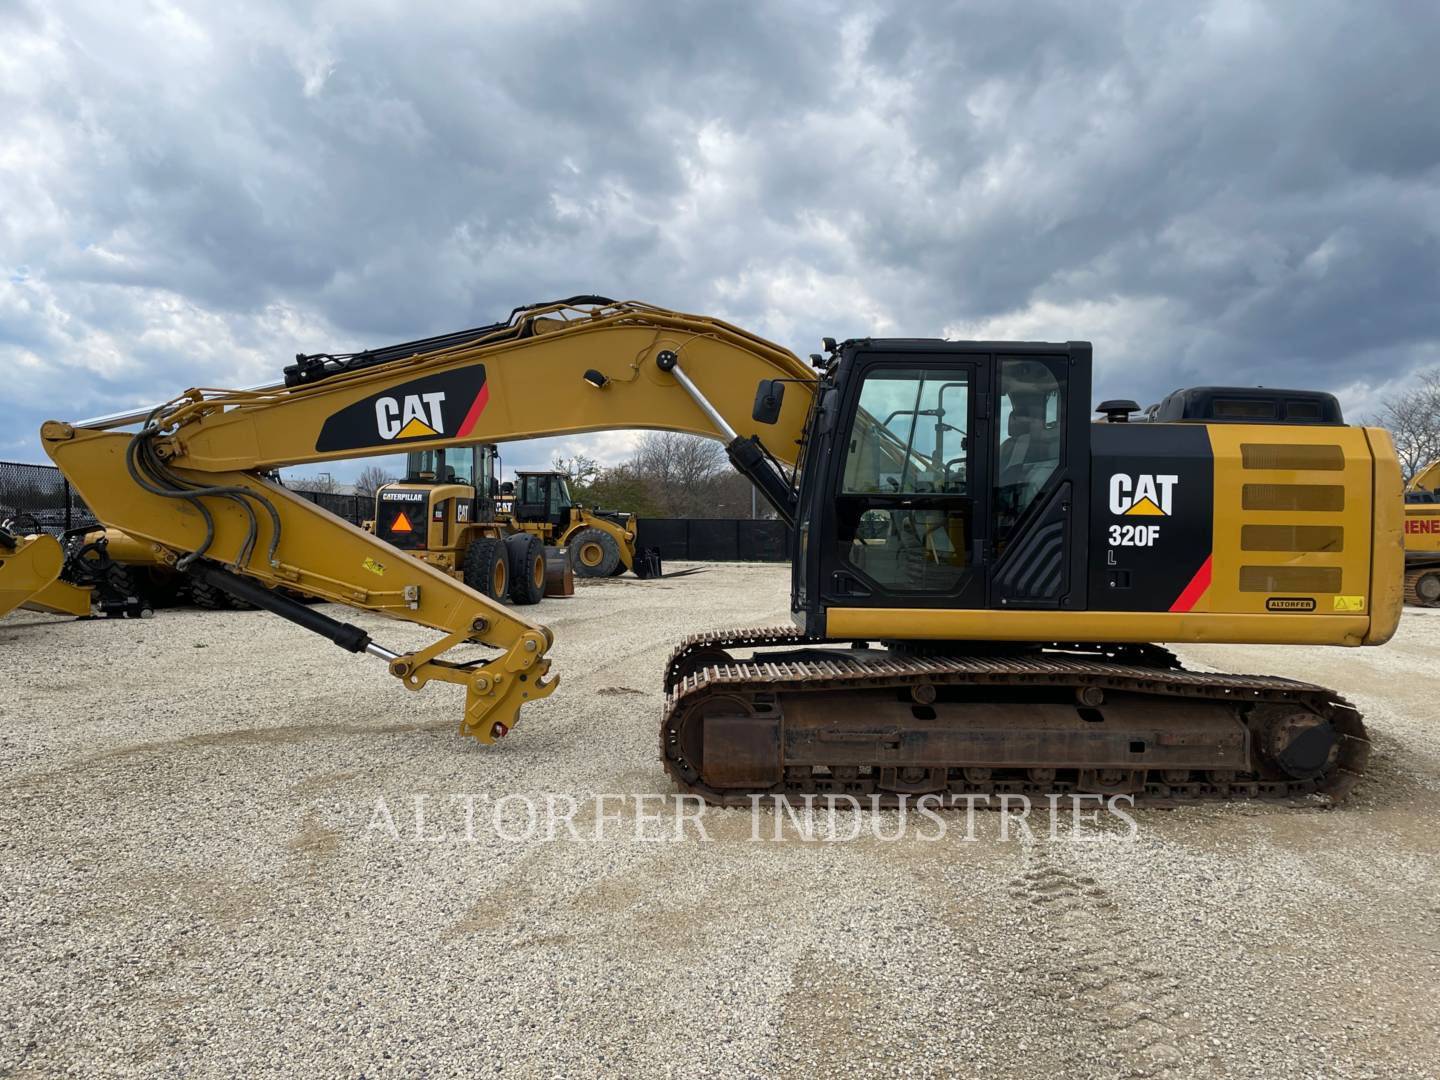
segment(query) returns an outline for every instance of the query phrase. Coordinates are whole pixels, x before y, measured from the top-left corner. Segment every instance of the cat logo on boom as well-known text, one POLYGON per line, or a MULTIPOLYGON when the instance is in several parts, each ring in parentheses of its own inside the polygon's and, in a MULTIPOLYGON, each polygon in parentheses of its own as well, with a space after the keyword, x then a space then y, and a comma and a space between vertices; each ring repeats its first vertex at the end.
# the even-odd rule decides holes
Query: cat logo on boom
POLYGON ((1118 516, 1142 516, 1169 517, 1173 510, 1173 493, 1179 476, 1171 474, 1140 474, 1132 478, 1129 474, 1115 473, 1109 479, 1109 508, 1111 513, 1118 516))
POLYGON ((375 399, 377 430, 381 438, 387 440, 442 436, 444 432, 442 406, 446 396, 443 392, 404 395, 403 399, 385 396, 375 399))

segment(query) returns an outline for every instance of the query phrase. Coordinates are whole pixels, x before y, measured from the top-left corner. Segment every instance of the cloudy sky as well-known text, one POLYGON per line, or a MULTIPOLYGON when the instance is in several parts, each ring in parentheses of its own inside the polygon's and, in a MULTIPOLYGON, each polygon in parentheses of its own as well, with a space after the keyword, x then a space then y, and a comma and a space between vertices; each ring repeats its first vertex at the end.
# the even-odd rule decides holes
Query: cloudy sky
MULTIPOLYGON (((1354 415, 1440 357, 1440 10, 1433 0, 1192 3, 980 0, 950 4, 652 2, 289 4, 47 3, 0 0, 0 355, 6 387, 0 458, 44 461, 35 433, 44 418, 76 419, 162 399, 187 386, 270 382, 295 352, 373 346, 493 320, 518 304, 589 291, 723 316, 806 354, 827 334, 1094 340, 1098 394, 1151 401, 1176 386, 1230 381, 1331 388, 1354 415)), ((545 461, 556 448, 624 459, 632 436, 617 434, 512 449, 507 465, 545 461)))

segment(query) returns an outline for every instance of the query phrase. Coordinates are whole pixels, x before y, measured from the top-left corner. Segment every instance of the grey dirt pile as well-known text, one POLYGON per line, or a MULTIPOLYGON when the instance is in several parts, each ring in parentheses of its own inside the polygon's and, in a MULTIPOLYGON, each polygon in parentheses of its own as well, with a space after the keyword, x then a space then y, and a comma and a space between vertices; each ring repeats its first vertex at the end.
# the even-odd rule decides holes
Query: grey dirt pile
MULTIPOLYGON (((898 827, 897 815, 842 815, 838 841, 772 836, 774 815, 713 811, 671 843, 673 809, 648 825, 615 799, 596 808, 593 795, 668 794, 656 751, 661 666, 676 639, 696 629, 786 621, 787 579, 780 567, 725 566, 677 580, 585 582, 575 599, 545 602, 536 616, 555 628, 559 691, 494 748, 456 736, 461 696, 451 687, 407 692, 373 659, 351 656, 264 613, 163 612, 151 621, 81 623, 21 612, 0 625, 0 1076, 911 1076, 1428 1077, 1440 1072, 1440 872, 1440 721, 1434 695, 1440 612, 1407 612, 1396 642, 1384 650, 1210 647, 1181 649, 1188 664, 1306 677, 1337 688, 1365 712, 1375 743, 1370 776, 1345 808, 1244 806, 1136 813, 1134 836, 1119 824, 1000 839, 1000 814, 977 814, 970 840, 961 814, 938 840, 932 824, 885 843, 871 829, 898 827), (532 828, 527 810, 550 797, 577 830, 532 828)), ((366 624, 390 648, 428 641, 428 633, 374 618, 366 624)))

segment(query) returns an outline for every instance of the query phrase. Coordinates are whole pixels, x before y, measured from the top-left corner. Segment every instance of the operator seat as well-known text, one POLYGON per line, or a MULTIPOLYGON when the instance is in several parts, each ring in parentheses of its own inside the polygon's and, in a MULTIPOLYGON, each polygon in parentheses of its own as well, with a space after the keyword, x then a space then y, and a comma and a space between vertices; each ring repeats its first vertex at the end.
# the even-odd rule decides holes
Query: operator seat
POLYGON ((1044 397, 1017 394, 1012 400, 1013 408, 1008 421, 1008 438, 1000 444, 997 466, 997 487, 1002 509, 1016 515, 1023 512, 1058 465, 1060 432, 1058 423, 1047 427, 1044 415, 1044 397))

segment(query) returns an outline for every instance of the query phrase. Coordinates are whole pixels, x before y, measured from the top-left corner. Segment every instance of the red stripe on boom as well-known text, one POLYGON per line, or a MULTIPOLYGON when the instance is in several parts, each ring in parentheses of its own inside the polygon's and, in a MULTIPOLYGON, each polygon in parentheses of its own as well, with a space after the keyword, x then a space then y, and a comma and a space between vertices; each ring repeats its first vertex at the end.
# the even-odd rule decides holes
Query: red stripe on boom
POLYGON ((457 437, 464 437, 470 434, 487 405, 489 398, 488 383, 482 385, 463 421, 457 433, 457 437))
POLYGON ((1212 556, 1207 556, 1189 583, 1170 607, 1170 612, 1190 612, 1211 584, 1212 572, 1212 556))

